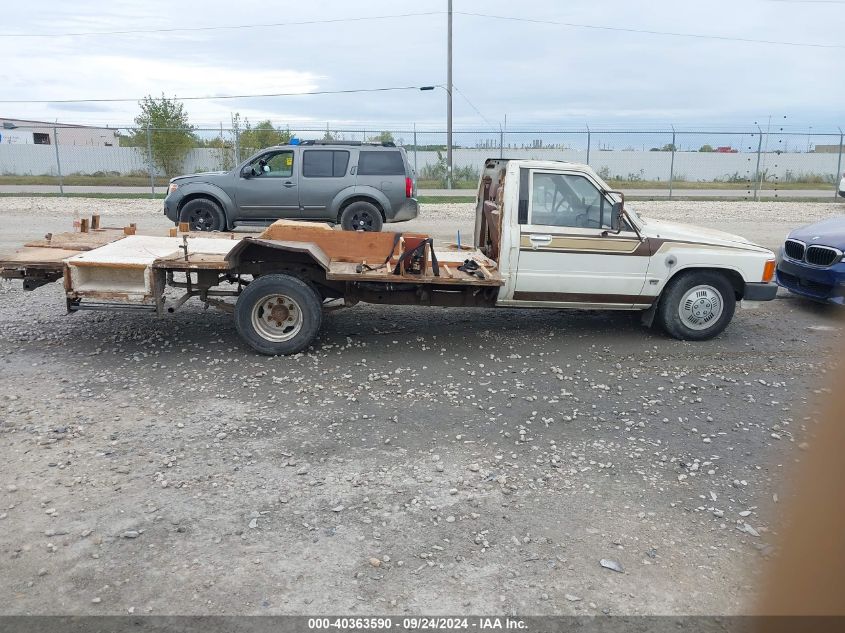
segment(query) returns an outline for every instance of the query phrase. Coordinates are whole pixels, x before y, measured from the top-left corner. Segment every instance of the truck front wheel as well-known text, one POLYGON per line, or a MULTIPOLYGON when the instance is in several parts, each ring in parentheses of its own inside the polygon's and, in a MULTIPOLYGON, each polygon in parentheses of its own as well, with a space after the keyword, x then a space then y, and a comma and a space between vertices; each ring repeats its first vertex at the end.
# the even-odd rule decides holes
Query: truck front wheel
POLYGON ((657 312, 658 320, 663 328, 670 336, 682 340, 707 340, 716 336, 725 329, 733 317, 736 301, 733 286, 722 274, 710 271, 690 271, 679 275, 670 281, 661 297, 657 312))
POLYGON ((250 283, 239 296, 235 309, 235 323, 237 331, 244 341, 257 352, 267 355, 288 355, 300 352, 313 342, 321 326, 322 314, 321 298, 313 287, 299 278, 284 274, 263 275, 250 283))

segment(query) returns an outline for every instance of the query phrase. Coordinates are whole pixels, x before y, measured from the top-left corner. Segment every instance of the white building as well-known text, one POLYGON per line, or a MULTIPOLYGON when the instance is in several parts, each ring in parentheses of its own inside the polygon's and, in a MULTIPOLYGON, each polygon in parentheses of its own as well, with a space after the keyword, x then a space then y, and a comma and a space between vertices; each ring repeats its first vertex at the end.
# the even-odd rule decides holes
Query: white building
POLYGON ((119 146, 117 129, 26 120, 0 117, 0 144, 72 145, 94 147, 115 147, 119 146))

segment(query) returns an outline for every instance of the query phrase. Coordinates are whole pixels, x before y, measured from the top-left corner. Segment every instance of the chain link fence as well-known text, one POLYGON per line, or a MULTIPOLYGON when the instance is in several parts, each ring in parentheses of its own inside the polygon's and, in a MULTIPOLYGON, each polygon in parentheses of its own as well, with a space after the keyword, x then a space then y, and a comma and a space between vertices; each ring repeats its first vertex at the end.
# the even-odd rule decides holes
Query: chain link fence
MULTIPOLYGON (((613 186, 627 189, 658 190, 667 196, 682 195, 683 189, 744 189, 750 198, 779 189, 831 190, 834 194, 843 170, 843 134, 800 133, 755 129, 732 131, 657 130, 649 131, 592 130, 588 129, 571 131, 461 130, 453 133, 453 188, 474 190, 484 158, 500 157, 566 161, 589 164, 613 186)), ((170 177, 188 173, 231 170, 264 147, 287 142, 290 138, 366 142, 392 141, 405 148, 421 189, 440 189, 446 186, 446 131, 407 129, 348 129, 329 125, 318 128, 274 129, 198 128, 187 130, 148 128, 105 128, 49 124, 31 127, 15 126, 0 128, 0 191, 72 191, 74 186, 105 187, 104 191, 145 191, 162 194, 170 177)))

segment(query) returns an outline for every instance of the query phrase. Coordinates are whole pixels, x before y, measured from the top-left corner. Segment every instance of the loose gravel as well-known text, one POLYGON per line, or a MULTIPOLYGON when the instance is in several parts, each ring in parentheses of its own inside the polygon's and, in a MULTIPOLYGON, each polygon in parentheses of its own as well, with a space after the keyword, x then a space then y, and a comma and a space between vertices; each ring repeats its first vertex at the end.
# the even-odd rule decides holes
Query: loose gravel
MULTIPOLYGON (((294 357, 267 358, 254 355, 238 341, 230 316, 192 303, 161 321, 144 314, 82 313, 66 316, 59 283, 24 293, 16 283, 1 282, 0 297, 0 549, 3 562, 0 609, 3 614, 276 614, 281 613, 714 614, 749 613, 776 542, 792 466, 812 440, 816 418, 842 337, 841 313, 788 296, 738 310, 733 324, 717 340, 696 344, 676 341, 642 327, 635 314, 591 312, 443 309, 364 305, 328 314, 317 347, 294 357)), ((68 218, 68 200, 0 199, 0 219, 40 213, 44 225, 68 218)), ((434 205, 417 223, 440 231, 441 217, 464 227, 468 205, 434 205)), ((665 218, 687 220, 715 203, 660 203, 665 218)), ((96 200, 97 211, 120 218, 130 213, 126 201, 96 200)), ((133 218, 153 217, 156 202, 130 201, 133 218)), ((801 222, 831 206, 800 205, 801 222)), ((11 223, 15 237, 27 227, 11 223)))

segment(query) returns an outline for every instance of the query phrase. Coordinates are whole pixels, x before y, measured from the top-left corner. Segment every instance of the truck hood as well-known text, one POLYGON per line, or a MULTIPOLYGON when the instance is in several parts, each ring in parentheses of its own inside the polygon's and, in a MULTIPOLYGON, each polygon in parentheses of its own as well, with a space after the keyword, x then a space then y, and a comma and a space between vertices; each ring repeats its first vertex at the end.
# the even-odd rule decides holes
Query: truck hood
POLYGON ((691 225, 663 221, 646 218, 642 231, 645 236, 667 240, 698 243, 754 250, 769 251, 740 236, 722 231, 691 225))

